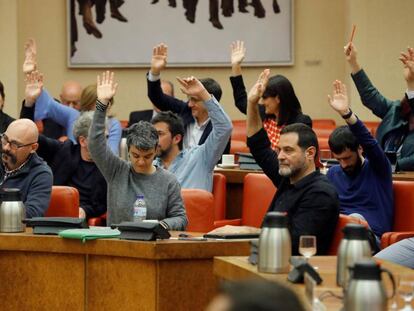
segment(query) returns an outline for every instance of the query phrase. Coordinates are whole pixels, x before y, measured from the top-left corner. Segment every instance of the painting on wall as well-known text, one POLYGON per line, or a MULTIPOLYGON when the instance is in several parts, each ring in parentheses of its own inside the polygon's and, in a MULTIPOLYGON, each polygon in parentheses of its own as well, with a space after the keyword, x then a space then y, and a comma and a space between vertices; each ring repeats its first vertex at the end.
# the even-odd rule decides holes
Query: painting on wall
POLYGON ((67 0, 68 42, 68 67, 147 67, 151 58, 152 48, 161 42, 166 44, 169 50, 168 63, 169 67, 204 66, 229 66, 231 41, 244 40, 247 51, 244 66, 293 65, 293 0, 125 0, 67 0))

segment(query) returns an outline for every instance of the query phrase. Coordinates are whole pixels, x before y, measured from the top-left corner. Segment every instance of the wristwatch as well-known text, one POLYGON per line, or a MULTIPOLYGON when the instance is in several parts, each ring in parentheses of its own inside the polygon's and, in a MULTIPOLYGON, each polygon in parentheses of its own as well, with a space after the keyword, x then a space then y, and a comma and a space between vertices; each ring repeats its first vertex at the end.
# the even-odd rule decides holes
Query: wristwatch
POLYGON ((343 119, 349 119, 352 115, 353 113, 351 109, 349 107, 349 112, 347 114, 343 115, 342 116, 343 119))

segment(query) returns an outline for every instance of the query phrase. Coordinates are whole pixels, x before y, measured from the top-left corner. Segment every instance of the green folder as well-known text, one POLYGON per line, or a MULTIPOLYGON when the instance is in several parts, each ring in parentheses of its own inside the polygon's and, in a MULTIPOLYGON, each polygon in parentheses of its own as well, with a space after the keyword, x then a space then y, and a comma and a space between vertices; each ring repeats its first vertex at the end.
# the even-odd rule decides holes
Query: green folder
POLYGON ((115 238, 120 236, 121 232, 117 229, 112 229, 109 227, 105 227, 103 228, 98 228, 100 229, 95 228, 85 229, 71 229, 63 230, 59 232, 59 236, 63 237, 64 238, 76 239, 80 239, 84 244, 86 240, 92 240, 102 238, 115 238))

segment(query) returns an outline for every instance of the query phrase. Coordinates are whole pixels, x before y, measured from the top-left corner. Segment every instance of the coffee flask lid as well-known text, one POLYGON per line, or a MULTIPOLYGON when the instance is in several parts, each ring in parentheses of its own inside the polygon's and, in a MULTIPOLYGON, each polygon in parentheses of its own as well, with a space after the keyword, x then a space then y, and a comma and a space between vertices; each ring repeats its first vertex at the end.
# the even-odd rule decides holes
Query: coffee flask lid
POLYGON ((368 240, 368 232, 365 226, 364 225, 351 223, 351 224, 346 225, 343 229, 344 237, 345 239, 354 240, 368 240))
POLYGON ((267 213, 264 220, 263 225, 264 228, 287 228, 288 223, 288 219, 287 218, 286 213, 276 212, 270 212, 268 213, 267 213))
POLYGON ((354 264, 352 276, 353 279, 358 280, 381 280, 381 269, 379 265, 379 264, 372 260, 368 259, 362 259, 354 264))
POLYGON ((0 192, 1 201, 5 202, 6 201, 21 201, 21 194, 20 189, 16 188, 2 188, 0 192))

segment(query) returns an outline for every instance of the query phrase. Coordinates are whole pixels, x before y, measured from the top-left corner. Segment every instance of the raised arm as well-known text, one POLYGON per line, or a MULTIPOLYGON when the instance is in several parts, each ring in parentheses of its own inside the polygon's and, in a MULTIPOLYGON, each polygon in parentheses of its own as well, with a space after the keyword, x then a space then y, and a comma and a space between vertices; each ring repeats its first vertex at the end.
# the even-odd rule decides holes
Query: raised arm
POLYGON ((400 59, 403 64, 403 71, 404 77, 407 83, 407 87, 408 91, 414 91, 414 49, 409 47, 408 47, 406 52, 401 52, 401 55, 399 59, 400 59))
POLYGON ((36 70, 37 66, 37 58, 36 60, 37 52, 37 48, 35 40, 31 38, 26 41, 26 42, 24 46, 25 54, 25 58, 23 64, 23 73, 28 74, 36 70))
POLYGON ((239 41, 232 42, 231 47, 231 60, 232 72, 232 76, 238 76, 242 74, 241 65, 245 57, 246 49, 243 41, 237 40, 239 41))
POLYGON ((241 64, 245 56, 246 49, 245 49, 243 41, 236 41, 231 44, 231 57, 232 75, 230 78, 231 86, 232 84, 234 102, 236 106, 241 113, 246 114, 247 112, 247 94, 245 86, 242 75, 241 64))
POLYGON ((160 77, 161 72, 165 69, 167 62, 168 48, 165 44, 161 43, 153 48, 151 63, 151 68, 147 75, 147 88, 148 96, 151 101, 156 107, 162 111, 172 111, 176 113, 180 113, 183 109, 187 108, 187 103, 176 98, 171 96, 166 95, 162 90, 161 86, 160 77))
POLYGON ((262 127, 262 123, 259 112, 259 101, 262 96, 267 85, 270 73, 270 69, 265 69, 260 75, 257 81, 254 86, 250 90, 248 95, 247 118, 247 136, 250 137, 257 133, 262 127))
POLYGON ((347 90, 345 84, 338 80, 333 82, 333 96, 328 95, 328 100, 331 107, 342 117, 347 117, 345 120, 358 142, 362 147, 364 149, 365 155, 369 160, 370 164, 374 169, 375 173, 384 177, 391 178, 391 166, 385 154, 375 138, 374 138, 366 127, 356 116, 351 110, 347 94, 347 90))
POLYGON ((111 151, 107 144, 105 134, 105 120, 106 112, 110 99, 115 95, 118 84, 114 81, 114 73, 106 72, 102 73, 102 77, 98 76, 97 79, 97 94, 98 98, 92 124, 90 130, 88 137, 88 145, 91 156, 101 172, 107 181, 112 180, 117 171, 122 165, 126 165, 122 160, 111 151))

